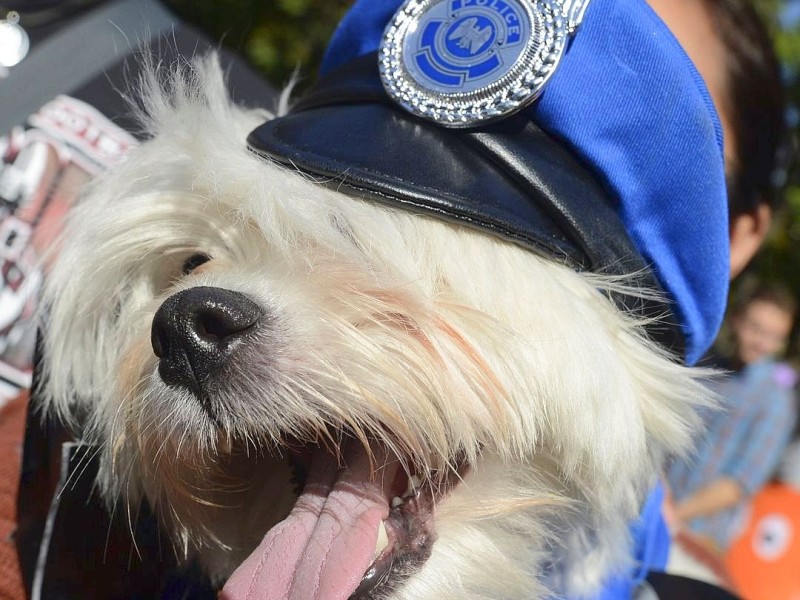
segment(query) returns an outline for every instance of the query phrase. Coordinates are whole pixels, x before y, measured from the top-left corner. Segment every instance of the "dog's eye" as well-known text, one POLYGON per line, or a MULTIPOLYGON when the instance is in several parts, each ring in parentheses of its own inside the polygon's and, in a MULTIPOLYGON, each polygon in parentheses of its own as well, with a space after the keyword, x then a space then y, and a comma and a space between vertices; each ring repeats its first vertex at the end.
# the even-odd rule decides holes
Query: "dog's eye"
POLYGON ((186 259, 182 267, 182 274, 187 275, 203 264, 211 260, 211 257, 206 254, 202 253, 195 253, 186 259))

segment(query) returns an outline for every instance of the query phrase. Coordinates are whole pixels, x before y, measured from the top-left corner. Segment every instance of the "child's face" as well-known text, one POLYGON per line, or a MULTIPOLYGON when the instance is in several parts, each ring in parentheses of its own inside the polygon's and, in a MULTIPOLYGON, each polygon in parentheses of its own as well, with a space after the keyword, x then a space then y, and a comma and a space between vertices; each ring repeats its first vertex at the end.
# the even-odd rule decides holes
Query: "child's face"
POLYGON ((793 321, 793 316, 780 307, 768 301, 756 300, 746 307, 742 314, 733 321, 733 330, 737 345, 738 356, 742 363, 749 364, 776 353, 782 348, 790 332, 793 321))

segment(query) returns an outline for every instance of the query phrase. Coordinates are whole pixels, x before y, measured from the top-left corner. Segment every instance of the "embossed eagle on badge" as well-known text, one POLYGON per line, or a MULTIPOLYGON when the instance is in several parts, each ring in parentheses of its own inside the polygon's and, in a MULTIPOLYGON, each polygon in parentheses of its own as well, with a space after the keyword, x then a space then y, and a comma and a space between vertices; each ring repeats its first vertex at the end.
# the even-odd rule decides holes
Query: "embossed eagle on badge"
POLYGON ((464 21, 455 31, 451 33, 448 39, 450 41, 458 40, 457 45, 462 48, 469 49, 470 54, 476 54, 482 47, 492 36, 492 28, 488 25, 482 28, 478 27, 478 18, 471 18, 464 21))

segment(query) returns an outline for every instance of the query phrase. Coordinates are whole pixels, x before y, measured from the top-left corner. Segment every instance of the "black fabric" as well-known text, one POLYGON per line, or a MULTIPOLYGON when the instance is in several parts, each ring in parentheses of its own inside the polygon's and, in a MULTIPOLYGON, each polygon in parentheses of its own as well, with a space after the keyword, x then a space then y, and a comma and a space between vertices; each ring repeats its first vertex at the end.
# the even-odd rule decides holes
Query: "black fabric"
MULTIPOLYGON (((250 134, 248 141, 254 151, 274 161, 298 169, 337 189, 344 187, 351 195, 426 213, 448 221, 490 233, 572 267, 610 275, 635 274, 635 283, 664 296, 658 283, 629 238, 611 198, 583 164, 529 120, 517 115, 496 124, 469 130, 446 129, 410 115, 390 101, 382 89, 375 54, 362 57, 325 77, 288 115, 265 123, 250 134)), ((626 309, 647 317, 665 317, 650 329, 651 336, 682 357, 683 339, 676 319, 666 303, 620 296, 614 299, 626 309)))
POLYGON ((98 465, 96 448, 77 445, 66 440, 65 432, 55 422, 44 423, 34 416, 28 420, 20 499, 22 515, 17 539, 26 588, 30 596, 35 590, 37 598, 52 600, 135 600, 172 599, 213 600, 216 593, 194 564, 179 566, 169 540, 162 540, 156 520, 146 505, 130 516, 122 504, 113 512, 107 511, 94 486, 98 465), (42 568, 37 579, 37 560, 42 568))
MULTIPOLYGON (((17 529, 14 536, 27 596, 39 600, 213 600, 217 593, 195 564, 180 565, 169 541, 162 539, 156 519, 146 504, 131 516, 123 505, 110 513, 97 493, 95 482, 98 471, 97 448, 76 443, 76 435, 61 423, 30 410, 27 417, 19 490, 17 529)), ((42 369, 40 348, 37 343, 33 388, 35 395, 42 369)))
POLYGON ((740 600, 742 599, 723 589, 704 582, 681 576, 660 572, 652 572, 647 576, 647 581, 660 600, 740 600))

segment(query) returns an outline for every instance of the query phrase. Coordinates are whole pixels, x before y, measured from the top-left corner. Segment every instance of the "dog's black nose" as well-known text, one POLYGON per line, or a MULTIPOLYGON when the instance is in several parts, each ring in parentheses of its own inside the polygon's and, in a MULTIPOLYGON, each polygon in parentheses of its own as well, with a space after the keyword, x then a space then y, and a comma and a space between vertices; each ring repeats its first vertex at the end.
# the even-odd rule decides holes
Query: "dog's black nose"
POLYGON ((170 297, 163 303, 154 316, 151 332, 151 341, 154 352, 160 359, 158 370, 163 381, 170 386, 184 386, 198 395, 203 383, 222 368, 241 341, 257 329, 263 310, 256 304, 241 293, 214 287, 195 287, 180 292, 170 297))

